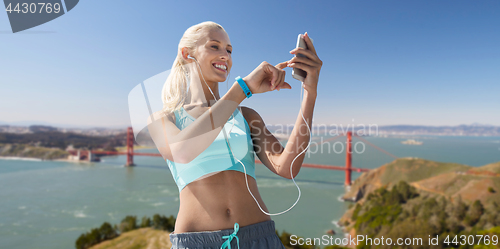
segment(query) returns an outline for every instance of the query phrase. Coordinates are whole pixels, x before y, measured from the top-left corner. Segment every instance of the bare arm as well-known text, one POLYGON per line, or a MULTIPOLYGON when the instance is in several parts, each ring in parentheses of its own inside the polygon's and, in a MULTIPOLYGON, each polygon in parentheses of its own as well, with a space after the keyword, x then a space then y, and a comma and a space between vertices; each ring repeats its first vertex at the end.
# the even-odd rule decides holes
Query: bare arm
POLYGON ((311 135, 308 128, 312 128, 312 122, 313 112, 317 95, 317 86, 322 62, 317 55, 316 51, 306 32, 304 39, 307 45, 308 49, 297 48, 289 52, 293 54, 301 53, 307 57, 293 57, 290 61, 281 63, 276 66, 279 68, 289 67, 302 69, 308 73, 303 83, 304 91, 304 98, 301 104, 302 114, 299 111, 293 130, 284 149, 279 142, 265 127, 263 119, 255 112, 250 122, 255 122, 254 128, 258 129, 255 134, 257 138, 254 143, 256 153, 261 161, 273 172, 281 176, 290 179, 293 175, 294 179, 299 172, 305 157, 305 149, 308 145, 311 135), (290 167, 295 157, 297 157, 294 162, 292 168, 292 172, 290 172, 290 167))
POLYGON ((245 98, 244 93, 238 83, 234 83, 228 92, 210 108, 215 129, 212 129, 212 123, 209 111, 207 110, 191 124, 181 131, 176 125, 171 114, 163 117, 155 117, 153 121, 148 122, 148 129, 158 149, 164 158, 174 162, 187 163, 191 161, 208 147, 216 138, 231 115, 245 98))
MULTIPOLYGON (((148 122, 148 129, 158 149, 164 158, 174 162, 187 163, 191 161, 211 145, 222 129, 224 125, 228 120, 230 115, 235 111, 238 106, 246 97, 242 89, 236 81, 229 91, 218 101, 211 108, 212 117, 208 110, 204 113, 191 124, 181 131, 175 124, 171 113, 164 117, 158 118, 154 118, 148 122), (212 119, 213 119, 215 129, 212 128, 212 119)), ((263 62, 247 76, 243 79, 254 94, 267 92, 275 89, 278 85, 284 88, 291 88, 289 84, 284 81, 284 71, 273 66, 266 62, 263 62)))
MULTIPOLYGON (((277 138, 267 129, 263 120, 257 112, 249 108, 245 108, 247 121, 248 119, 251 130, 255 153, 262 163, 274 173, 287 179, 291 179, 290 166, 296 156, 292 169, 294 179, 299 172, 305 157, 306 152, 302 152, 308 145, 310 137, 310 133, 302 116, 299 112, 296 122, 285 148, 281 144, 277 138), (297 157, 301 152, 302 154, 297 157)), ((305 92, 303 101, 301 105, 304 117, 310 127, 311 127, 314 107, 316 99, 316 93, 305 92)))
POLYGON ((293 173, 294 179, 299 172, 306 154, 306 152, 301 152, 308 146, 310 139, 310 134, 309 130, 312 126, 312 121, 314 108, 317 94, 305 91, 303 101, 301 104, 302 111, 306 122, 304 120, 300 112, 299 113, 293 129, 288 141, 283 152, 280 154, 272 158, 273 162, 280 167, 280 175, 286 178, 291 179, 293 173), (290 172, 290 166, 294 158, 301 153, 303 153, 295 159, 292 169, 292 175, 290 172))

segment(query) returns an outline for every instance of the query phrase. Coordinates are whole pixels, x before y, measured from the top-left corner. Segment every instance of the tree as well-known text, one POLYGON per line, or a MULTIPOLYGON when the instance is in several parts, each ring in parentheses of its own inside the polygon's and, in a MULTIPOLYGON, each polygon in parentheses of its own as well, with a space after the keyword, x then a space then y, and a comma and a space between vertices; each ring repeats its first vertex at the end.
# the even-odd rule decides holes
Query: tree
POLYGON ((99 230, 101 237, 101 241, 108 240, 112 239, 117 237, 118 235, 116 231, 111 225, 110 223, 106 222, 104 222, 99 229, 99 230))
POLYGON ((136 216, 126 216, 121 222, 119 226, 118 225, 121 234, 122 233, 134 230, 135 229, 137 229, 137 221, 136 216))
POLYGON ((84 233, 85 234, 81 234, 79 238, 77 239, 75 244, 76 248, 77 249, 84 249, 90 247, 86 234, 84 233))
POLYGON ((169 231, 173 231, 175 227, 175 222, 176 220, 174 216, 172 215, 168 218, 167 223, 167 230, 169 231))
POLYGON ((471 206, 467 213, 466 217, 465 217, 464 221, 467 225, 472 226, 476 224, 479 220, 484 212, 484 208, 480 201, 478 200, 476 200, 471 206))
POLYGON ((467 210, 467 206, 462 200, 460 195, 459 194, 457 201, 457 202, 455 205, 454 211, 453 215, 459 220, 461 220, 465 217, 467 210))
POLYGON ((405 202, 409 200, 418 196, 418 193, 414 186, 409 185, 407 182, 403 181, 400 181, 395 187, 401 195, 404 201, 405 202))
POLYGON ((151 225, 151 219, 148 217, 144 216, 142 219, 140 226, 140 228, 150 227, 151 225))

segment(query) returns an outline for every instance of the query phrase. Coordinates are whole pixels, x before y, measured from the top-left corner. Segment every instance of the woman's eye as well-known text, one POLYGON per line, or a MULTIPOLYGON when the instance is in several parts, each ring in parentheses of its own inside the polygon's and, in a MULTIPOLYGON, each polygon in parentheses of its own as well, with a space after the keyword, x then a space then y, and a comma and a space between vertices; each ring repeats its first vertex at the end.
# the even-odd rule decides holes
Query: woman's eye
POLYGON ((216 45, 211 46, 216 49, 218 49, 218 46, 216 45))
POLYGON ((231 54, 232 54, 232 51, 231 50, 227 50, 228 53, 231 54))

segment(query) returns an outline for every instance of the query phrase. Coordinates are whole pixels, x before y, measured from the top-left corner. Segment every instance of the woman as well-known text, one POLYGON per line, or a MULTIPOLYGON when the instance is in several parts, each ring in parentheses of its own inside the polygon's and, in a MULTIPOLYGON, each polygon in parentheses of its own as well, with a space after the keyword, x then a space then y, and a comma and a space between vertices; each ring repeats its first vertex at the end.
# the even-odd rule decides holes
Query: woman
POLYGON ((308 49, 294 49, 290 53, 295 55, 299 53, 307 57, 296 57, 273 66, 264 61, 248 75, 241 80, 236 81, 223 97, 219 98, 218 84, 227 80, 232 64, 232 46, 228 36, 222 26, 213 22, 203 22, 189 28, 184 34, 178 46, 178 53, 171 72, 162 92, 163 110, 154 114, 154 119, 149 122, 149 131, 158 149, 168 164, 180 191, 180 205, 174 231, 169 235, 174 248, 219 248, 223 247, 260 248, 284 248, 275 232, 274 221, 267 215, 268 211, 259 194, 255 178, 255 170, 254 151, 262 163, 274 173, 285 178, 290 179, 298 174, 305 155, 302 151, 306 148, 310 138, 307 126, 311 127, 313 111, 317 93, 317 85, 322 62, 318 57, 306 32, 304 36, 308 49), (291 89, 290 85, 284 81, 286 67, 300 68, 308 73, 303 83, 305 91, 302 106, 302 114, 309 124, 306 124, 300 112, 285 149, 280 143, 266 128, 261 116, 253 109, 239 106, 247 97, 246 93, 258 94, 281 89, 291 89), (295 157, 302 153, 295 161, 291 173, 290 166, 295 157), (227 141, 232 156, 224 149, 227 141), (227 157, 213 156, 218 153, 225 153, 227 157), (249 90, 244 89, 245 83, 249 90))

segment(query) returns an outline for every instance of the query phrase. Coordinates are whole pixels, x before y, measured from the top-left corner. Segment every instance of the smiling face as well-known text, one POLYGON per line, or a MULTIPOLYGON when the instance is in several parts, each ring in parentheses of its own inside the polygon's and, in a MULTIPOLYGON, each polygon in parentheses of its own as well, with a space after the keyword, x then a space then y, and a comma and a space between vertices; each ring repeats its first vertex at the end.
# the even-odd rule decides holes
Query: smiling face
POLYGON ((232 51, 232 47, 227 33, 219 29, 212 28, 207 30, 201 31, 205 34, 197 41, 197 48, 194 56, 200 65, 205 79, 207 83, 225 82, 232 65, 232 60, 231 55, 232 51))

